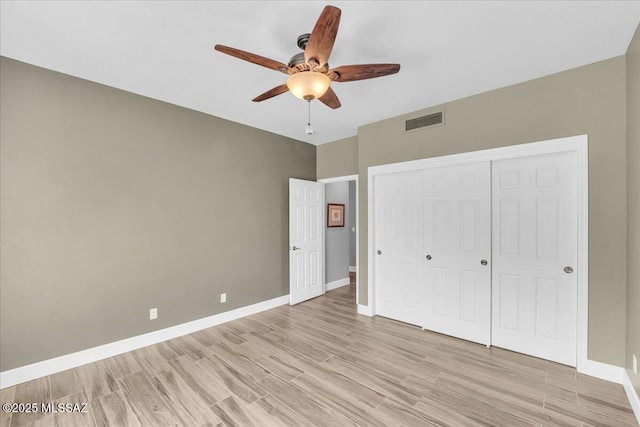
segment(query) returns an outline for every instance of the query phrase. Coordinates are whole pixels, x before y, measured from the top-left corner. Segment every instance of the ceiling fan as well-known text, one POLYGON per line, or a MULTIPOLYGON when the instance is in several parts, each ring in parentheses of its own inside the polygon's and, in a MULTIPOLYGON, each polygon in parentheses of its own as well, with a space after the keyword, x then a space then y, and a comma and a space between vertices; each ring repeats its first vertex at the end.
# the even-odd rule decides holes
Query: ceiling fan
POLYGON ((317 21, 311 33, 298 36, 297 45, 305 51, 293 56, 287 65, 271 59, 227 46, 219 45, 214 46, 216 50, 249 62, 290 75, 286 83, 271 89, 253 99, 254 102, 260 102, 289 91, 299 98, 309 101, 316 99, 333 109, 339 108, 341 104, 337 96, 330 86, 331 82, 347 82, 384 76, 397 73, 400 68, 400 64, 369 64, 340 66, 330 70, 328 62, 337 34, 341 13, 339 8, 332 6, 326 6, 317 21))

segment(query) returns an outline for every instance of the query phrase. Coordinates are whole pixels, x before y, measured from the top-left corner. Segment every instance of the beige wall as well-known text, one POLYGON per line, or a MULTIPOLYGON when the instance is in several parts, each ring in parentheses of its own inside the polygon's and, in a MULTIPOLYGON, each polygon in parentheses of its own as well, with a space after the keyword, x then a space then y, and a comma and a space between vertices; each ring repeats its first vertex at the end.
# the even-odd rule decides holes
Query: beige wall
MULTIPOLYGON (((444 105, 381 121, 361 127, 358 134, 358 164, 360 188, 360 248, 367 248, 367 170, 370 166, 445 155, 583 134, 589 136, 589 254, 590 260, 589 293, 589 358, 595 360, 620 366, 624 366, 626 331, 626 145, 625 56, 616 58, 452 102, 444 105), (445 107, 445 125, 408 133, 403 130, 406 119, 440 110, 445 107)), ((360 251, 360 304, 367 304, 367 250, 360 251)), ((330 176, 329 172, 319 162, 317 175, 330 176)))
POLYGON ((317 178, 320 179, 334 177, 353 175, 358 174, 358 141, 357 136, 355 136, 328 143, 317 146, 317 169, 319 173, 317 178))
POLYGON ((0 371, 152 331, 287 294, 288 288, 288 178, 316 179, 316 147, 200 113, 7 59, 1 58, 0 205, 1 209, 0 286, 0 371), (148 313, 151 307, 158 307, 159 319, 150 322, 148 313), (219 304, 219 293, 227 292, 228 304, 219 304))
POLYGON ((634 375, 632 371, 632 354, 636 355, 640 364, 640 26, 639 26, 628 50, 626 59, 627 97, 627 216, 628 223, 627 246, 627 310, 626 363, 627 371, 638 394, 640 395, 640 374, 634 375))

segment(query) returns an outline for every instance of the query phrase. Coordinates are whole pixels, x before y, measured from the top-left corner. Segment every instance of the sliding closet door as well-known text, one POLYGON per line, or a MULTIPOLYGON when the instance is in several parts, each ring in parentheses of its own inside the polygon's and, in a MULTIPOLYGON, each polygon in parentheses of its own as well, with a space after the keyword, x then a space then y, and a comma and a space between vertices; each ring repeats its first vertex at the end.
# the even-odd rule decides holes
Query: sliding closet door
POLYGON ((576 366, 577 278, 577 159, 576 151, 497 161, 493 162, 493 284, 493 313, 492 344, 572 366, 576 366))
POLYGON ((485 344, 490 344, 491 318, 491 184, 490 162, 485 162, 442 168, 426 169, 424 177, 424 251, 422 259, 425 267, 424 282, 424 328, 449 335, 485 344))
POLYGON ((420 280, 422 273, 422 188, 423 172, 419 171, 376 176, 375 181, 375 264, 376 314, 417 325, 421 325, 420 299, 422 294, 420 287, 420 280))

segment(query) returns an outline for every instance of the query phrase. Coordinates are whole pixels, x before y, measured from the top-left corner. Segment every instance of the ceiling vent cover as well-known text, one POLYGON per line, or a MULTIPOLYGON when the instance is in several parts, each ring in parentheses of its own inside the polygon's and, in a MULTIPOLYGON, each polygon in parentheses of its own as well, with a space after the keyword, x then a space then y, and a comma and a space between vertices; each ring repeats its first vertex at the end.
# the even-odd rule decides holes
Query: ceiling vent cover
POLYGON ((423 116, 408 120, 405 123, 405 131, 409 131, 421 128, 437 125, 443 124, 443 112, 442 111, 424 116, 423 116))

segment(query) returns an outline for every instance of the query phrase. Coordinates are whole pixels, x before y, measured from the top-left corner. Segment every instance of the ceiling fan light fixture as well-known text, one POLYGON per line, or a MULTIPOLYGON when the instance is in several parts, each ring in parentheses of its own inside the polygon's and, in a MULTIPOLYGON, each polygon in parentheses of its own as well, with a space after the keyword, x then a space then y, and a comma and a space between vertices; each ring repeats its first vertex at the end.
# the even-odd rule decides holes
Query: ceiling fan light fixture
POLYGON ((322 97, 328 89, 331 81, 328 76, 322 73, 311 71, 306 71, 293 74, 288 78, 286 84, 290 91, 297 97, 301 99, 308 100, 316 99, 322 97))

